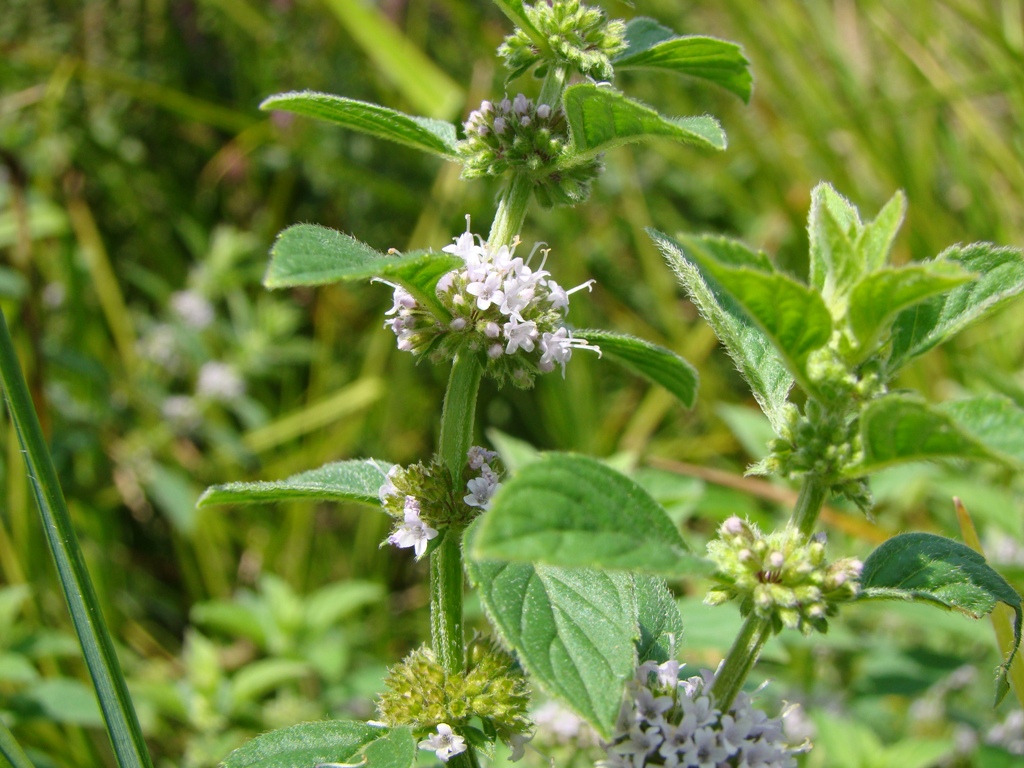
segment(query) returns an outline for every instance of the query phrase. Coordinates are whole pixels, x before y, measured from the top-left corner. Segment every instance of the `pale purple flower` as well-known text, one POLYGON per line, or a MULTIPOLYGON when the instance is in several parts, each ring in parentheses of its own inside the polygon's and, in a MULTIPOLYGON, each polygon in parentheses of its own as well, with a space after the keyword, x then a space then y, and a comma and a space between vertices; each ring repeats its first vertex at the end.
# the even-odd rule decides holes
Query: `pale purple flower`
POLYGON ((420 509, 418 500, 412 496, 405 496, 404 523, 389 536, 388 542, 400 548, 413 547, 417 558, 421 557, 426 551, 429 541, 437 537, 439 532, 428 525, 420 519, 420 509))

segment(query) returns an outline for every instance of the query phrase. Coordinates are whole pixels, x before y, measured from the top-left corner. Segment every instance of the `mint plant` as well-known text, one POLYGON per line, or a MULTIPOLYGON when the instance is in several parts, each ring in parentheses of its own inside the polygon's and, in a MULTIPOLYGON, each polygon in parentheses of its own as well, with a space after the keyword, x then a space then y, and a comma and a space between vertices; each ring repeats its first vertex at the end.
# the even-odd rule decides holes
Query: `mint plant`
MULTIPOLYGON (((780 720, 757 709, 743 685, 769 636, 784 631, 821 632, 845 604, 863 600, 924 601, 980 618, 1002 602, 1015 612, 1012 645, 997 676, 996 702, 1008 692, 1007 674, 1021 640, 1021 596, 972 549, 926 532, 896 535, 863 560, 830 556, 817 522, 826 499, 839 496, 871 511, 870 474, 898 463, 949 458, 1024 464, 1024 411, 1007 399, 986 396, 937 405, 893 386, 900 368, 1024 290, 1022 251, 983 244, 954 247, 929 261, 894 267, 887 259, 906 206, 900 193, 870 222, 826 183, 814 189, 810 217, 810 275, 804 283, 740 243, 716 236, 649 234, 749 384, 776 433, 769 456, 751 470, 801 482, 801 493, 787 525, 766 533, 740 517, 729 517, 703 555, 686 542, 663 508, 637 482, 596 459, 570 454, 536 454, 509 474, 497 453, 477 444, 476 403, 481 380, 528 389, 540 375, 570 376, 574 351, 596 354, 666 388, 689 408, 696 398, 697 374, 684 359, 652 343, 604 329, 576 329, 569 321, 570 296, 593 288, 593 280, 567 290, 555 279, 562 244, 525 246, 520 237, 529 207, 583 204, 600 174, 602 155, 620 145, 663 137, 707 150, 724 150, 726 135, 711 116, 669 117, 623 93, 612 83, 620 70, 662 70, 706 79, 748 100, 752 84, 739 46, 709 37, 677 35, 649 18, 617 21, 577 0, 495 0, 516 27, 499 49, 513 85, 531 75, 540 83, 485 100, 460 127, 329 94, 296 92, 270 97, 262 107, 318 118, 459 163, 465 178, 495 177, 503 184, 488 234, 466 229, 436 251, 381 253, 348 235, 309 223, 288 227, 275 242, 264 284, 273 289, 361 280, 387 284, 394 300, 383 321, 401 350, 431 364, 450 366, 436 453, 407 467, 376 458, 345 459, 277 481, 214 486, 199 504, 270 502, 296 498, 363 503, 392 517, 387 544, 429 561, 431 638, 391 668, 375 721, 308 722, 262 735, 225 758, 227 768, 365 764, 382 768, 409 768, 424 750, 457 767, 475 766, 503 743, 518 760, 536 729, 529 710, 531 691, 542 690, 587 720, 603 741, 603 766, 794 766, 802 745, 787 744, 780 720), (686 625, 665 579, 711 576, 710 604, 736 601, 745 622, 719 669, 690 675, 676 656, 675 643, 686 625), (466 578, 479 597, 494 634, 467 638, 463 606, 466 578)), ((22 428, 31 412, 7 338, 0 358, 15 420, 26 446, 55 551, 68 578, 70 603, 83 632, 121 766, 150 764, 108 636, 85 617, 95 604, 52 473, 45 465, 41 436, 22 428)))

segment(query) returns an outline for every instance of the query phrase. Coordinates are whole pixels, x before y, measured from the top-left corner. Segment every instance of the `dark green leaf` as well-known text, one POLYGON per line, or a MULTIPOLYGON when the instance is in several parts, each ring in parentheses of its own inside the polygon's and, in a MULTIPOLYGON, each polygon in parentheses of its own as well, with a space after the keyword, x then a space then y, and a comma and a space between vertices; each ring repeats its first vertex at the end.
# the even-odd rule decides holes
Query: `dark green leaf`
MULTIPOLYGON (((761 330, 780 354, 789 370, 810 393, 816 390, 806 372, 807 359, 811 352, 825 345, 831 336, 832 328, 831 314, 818 293, 785 274, 764 267, 765 259, 724 238, 683 236, 674 242, 662 235, 655 235, 656 242, 680 273, 679 264, 685 260, 696 264, 701 274, 713 280, 717 291, 729 295, 742 310, 761 330), (738 266, 741 257, 750 265, 738 266)), ((771 419, 773 414, 766 410, 771 419)))
POLYGON ((944 458, 990 460, 1013 464, 1024 464, 1024 413, 1010 401, 999 397, 979 397, 937 407, 911 395, 892 394, 868 403, 861 417, 861 428, 864 456, 861 464, 848 470, 850 475, 864 475, 898 463, 944 458))
POLYGON ((629 68, 665 70, 706 79, 717 84, 749 103, 752 87, 752 79, 749 69, 749 62, 738 45, 716 38, 701 36, 676 36, 664 27, 649 19, 640 18, 632 20, 627 27, 627 49, 612 61, 616 70, 629 68))
POLYGON ((267 503, 301 498, 320 501, 350 501, 379 506, 378 492, 385 479, 385 475, 392 465, 387 462, 363 459, 357 459, 330 463, 320 468, 303 472, 280 481, 244 483, 240 482, 214 486, 206 490, 199 500, 197 506, 201 507, 227 503, 236 504, 267 503))
POLYGON ((987 243, 977 243, 966 246, 954 246, 938 256, 936 261, 945 260, 958 264, 967 270, 979 274, 978 278, 953 290, 945 296, 937 297, 900 313, 894 324, 892 349, 888 365, 892 373, 911 359, 925 352, 956 334, 1012 297, 1024 292, 1024 253, 1020 249, 1000 247, 987 243))
POLYGON ((660 663, 675 657, 675 650, 682 637, 683 631, 683 621, 675 597, 664 582, 659 578, 638 574, 634 578, 638 609, 638 619, 640 635, 637 645, 638 664, 652 659, 660 663))
POLYGON ((993 610, 997 602, 1003 602, 1012 608, 1016 617, 1014 632, 1014 648, 1003 665, 997 683, 997 704, 1007 692, 1006 672, 1021 642, 1022 605, 1020 596, 1001 576, 986 563, 983 556, 961 543, 928 533, 910 533, 899 535, 885 542, 865 560, 861 580, 864 598, 916 600, 930 602, 948 609, 954 609, 974 618, 980 618, 993 610))
POLYGON ((590 329, 574 331, 574 336, 583 338, 601 348, 602 354, 651 382, 662 385, 688 408, 692 408, 696 400, 698 378, 696 370, 684 359, 669 350, 635 337, 604 331, 590 329))
POLYGON ((452 160, 456 158, 456 130, 453 124, 429 118, 415 117, 378 105, 323 93, 305 91, 280 94, 268 98, 261 103, 260 109, 286 111, 323 120, 452 160))
MULTIPOLYGON (((754 325, 732 297, 721 289, 717 282, 701 270, 700 265, 686 258, 682 246, 655 230, 648 230, 650 235, 676 273, 699 311, 715 332, 752 390, 755 397, 777 432, 781 430, 784 421, 783 410, 793 381, 768 338, 754 325)), ((716 251, 721 257, 732 252, 734 261, 746 261, 755 265, 763 264, 768 268, 767 259, 759 254, 754 254, 735 242, 717 238, 716 251)))
POLYGON ((619 145, 662 137, 715 150, 724 150, 726 145, 725 135, 717 121, 707 116, 679 118, 664 117, 648 106, 630 99, 611 87, 588 84, 578 84, 565 89, 564 106, 576 152, 573 162, 582 162, 619 145))
POLYGON ((856 284, 850 294, 847 317, 859 343, 860 360, 868 356, 898 313, 929 298, 947 292, 973 278, 959 266, 953 262, 935 261, 880 269, 867 275, 856 284))
POLYGON ((704 561, 690 552, 666 513, 643 489, 627 477, 591 458, 566 454, 546 454, 541 460, 528 464, 503 484, 486 516, 482 516, 471 553, 473 559, 526 561, 558 566, 637 570, 649 573, 676 575, 704 570, 704 561))
POLYGON ((364 756, 370 758, 370 747, 381 739, 395 742, 373 748, 372 754, 381 758, 381 762, 371 764, 376 768, 409 768, 415 756, 415 744, 408 729, 398 729, 394 731, 360 722, 346 721, 326 721, 300 724, 260 735, 232 753, 224 760, 223 768, 307 768, 326 763, 359 764, 364 756), (402 759, 392 762, 387 759, 391 754, 402 759), (408 760, 402 761, 407 752, 408 760))
MULTIPOLYGON (((635 642, 638 636, 636 603, 629 574, 577 569, 564 569, 520 563, 470 562, 466 564, 472 582, 479 588, 482 604, 493 626, 509 647, 513 648, 534 682, 590 722, 604 738, 609 738, 620 706, 624 683, 635 673, 635 642)), ((467 532, 466 550, 472 550, 472 525, 467 532)))

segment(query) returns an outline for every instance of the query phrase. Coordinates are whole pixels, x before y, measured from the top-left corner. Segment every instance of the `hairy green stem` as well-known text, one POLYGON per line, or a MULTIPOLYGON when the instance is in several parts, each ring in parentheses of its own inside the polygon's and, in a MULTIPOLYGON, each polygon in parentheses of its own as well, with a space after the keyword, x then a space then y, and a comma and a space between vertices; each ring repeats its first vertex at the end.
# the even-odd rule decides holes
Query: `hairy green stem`
MULTIPOLYGON (((464 670, 465 662, 463 616, 463 568, 461 548, 461 529, 451 526, 445 531, 443 540, 430 556, 430 600, 432 647, 444 669, 449 672, 460 672, 464 670)), ((472 443, 476 402, 482 371, 479 359, 473 354, 462 354, 455 357, 443 406, 439 451, 442 460, 456 489, 460 485, 468 451, 472 443)))
POLYGON ((807 474, 804 479, 796 506, 791 519, 791 524, 797 527, 804 536, 808 537, 812 534, 828 493, 828 485, 819 475, 807 474))
POLYGON ((497 212, 488 237, 488 243, 493 249, 503 245, 510 245, 516 236, 521 232, 532 193, 533 181, 524 173, 513 173, 500 198, 497 212))
POLYGON ((540 93, 537 99, 537 105, 546 104, 555 109, 562 107, 562 96, 568 80, 567 70, 552 63, 548 66, 548 71, 543 81, 540 93))
POLYGON ((728 709, 741 689, 749 673, 753 667, 764 645, 771 635, 770 620, 759 617, 752 613, 746 620, 715 677, 711 690, 716 706, 724 712, 728 709))

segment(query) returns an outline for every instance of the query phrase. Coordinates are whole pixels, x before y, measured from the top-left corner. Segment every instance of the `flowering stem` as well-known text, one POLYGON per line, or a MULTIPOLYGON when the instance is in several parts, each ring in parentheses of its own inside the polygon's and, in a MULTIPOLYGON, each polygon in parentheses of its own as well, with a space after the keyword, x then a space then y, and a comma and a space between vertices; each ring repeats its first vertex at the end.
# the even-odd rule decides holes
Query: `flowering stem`
POLYGON ((439 449, 442 460, 448 469, 453 481, 457 483, 461 480, 464 467, 467 461, 467 453, 472 444, 477 395, 482 373, 482 369, 478 356, 471 354, 459 354, 454 359, 443 406, 439 449))
POLYGON ((791 519, 791 524, 797 527, 802 534, 809 537, 812 533, 828 493, 828 488, 821 475, 809 474, 805 476, 798 500, 791 519))
POLYGON ((741 689, 750 671, 753 667, 765 643, 771 635, 771 627, 770 620, 759 617, 752 613, 746 620, 715 677, 711 690, 716 706, 725 713, 741 689))
POLYGON ((505 188, 500 198, 497 211, 488 238, 488 244, 493 248, 511 244, 513 240, 521 231, 532 192, 533 181, 524 173, 514 173, 505 188))
POLYGON ((537 99, 538 104, 548 104, 553 110, 561 107, 562 103, 562 96, 567 80, 567 73, 565 69, 557 66, 553 64, 549 64, 548 71, 543 81, 540 93, 537 99))

